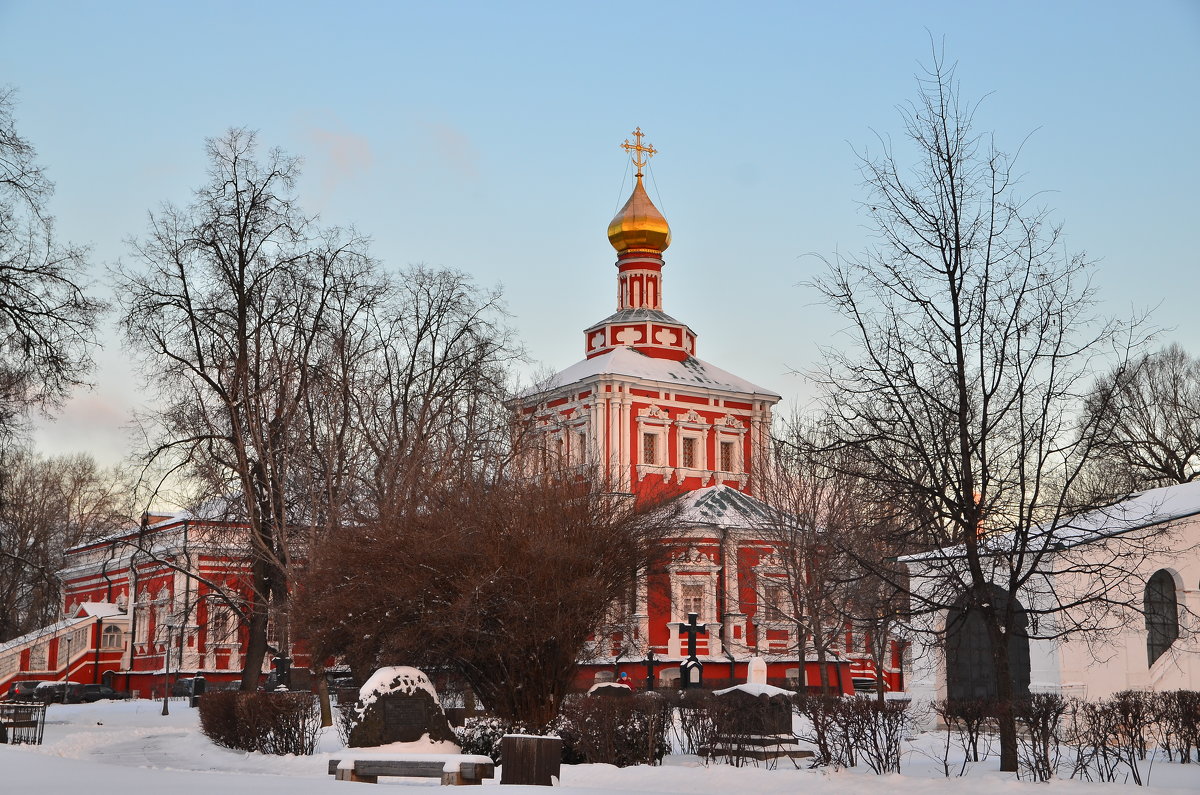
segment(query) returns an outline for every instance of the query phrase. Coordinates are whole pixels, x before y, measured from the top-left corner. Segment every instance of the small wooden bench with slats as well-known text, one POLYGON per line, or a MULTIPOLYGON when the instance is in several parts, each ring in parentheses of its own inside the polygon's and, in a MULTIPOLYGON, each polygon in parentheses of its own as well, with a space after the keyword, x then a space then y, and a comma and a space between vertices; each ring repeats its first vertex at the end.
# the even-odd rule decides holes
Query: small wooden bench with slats
POLYGON ((483 778, 494 778, 494 764, 489 757, 477 755, 449 754, 383 754, 373 757, 334 759, 329 761, 328 771, 336 780, 372 783, 377 783, 380 776, 440 778, 442 785, 480 785, 483 778))

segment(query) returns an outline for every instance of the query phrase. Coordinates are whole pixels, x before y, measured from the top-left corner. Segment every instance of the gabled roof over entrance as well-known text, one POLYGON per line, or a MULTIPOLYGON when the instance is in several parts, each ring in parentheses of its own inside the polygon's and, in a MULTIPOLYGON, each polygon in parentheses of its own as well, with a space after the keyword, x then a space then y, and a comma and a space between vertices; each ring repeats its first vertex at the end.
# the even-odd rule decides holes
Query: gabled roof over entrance
POLYGON ((725 528, 741 528, 752 529, 765 527, 771 524, 771 509, 759 499, 722 484, 691 491, 679 497, 676 504, 680 510, 679 519, 683 524, 691 526, 707 525, 725 528))

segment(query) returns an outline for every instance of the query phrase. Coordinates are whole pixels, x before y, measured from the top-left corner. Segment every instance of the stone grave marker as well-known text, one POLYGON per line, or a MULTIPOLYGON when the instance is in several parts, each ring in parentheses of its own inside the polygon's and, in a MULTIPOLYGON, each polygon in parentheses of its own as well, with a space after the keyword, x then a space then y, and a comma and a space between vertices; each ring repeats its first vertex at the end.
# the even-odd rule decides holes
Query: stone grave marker
MULTIPOLYGON (((425 674, 412 667, 392 667, 377 670, 360 690, 359 698, 354 707, 358 720, 351 731, 348 744, 352 747, 373 747, 395 743, 416 742, 428 733, 430 741, 456 742, 456 738, 436 696, 436 692, 425 674)), ((457 753, 457 747, 447 752, 457 753)))

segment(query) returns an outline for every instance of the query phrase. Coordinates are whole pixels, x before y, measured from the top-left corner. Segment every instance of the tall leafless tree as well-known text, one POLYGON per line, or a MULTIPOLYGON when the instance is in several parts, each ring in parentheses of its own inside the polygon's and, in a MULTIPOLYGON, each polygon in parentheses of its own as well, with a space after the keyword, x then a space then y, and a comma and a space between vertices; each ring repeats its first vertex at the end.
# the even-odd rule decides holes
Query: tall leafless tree
POLYGON ((794 419, 776 444, 774 458, 760 481, 760 495, 770 508, 769 517, 761 533, 772 554, 759 564, 760 574, 756 579, 755 592, 759 607, 754 620, 761 633, 775 620, 791 625, 795 651, 803 678, 810 643, 818 662, 821 691, 828 694, 833 683, 840 689, 843 683, 830 681, 828 663, 845 637, 847 621, 848 579, 852 559, 844 553, 840 537, 849 531, 862 504, 853 478, 825 465, 808 444, 797 442, 808 431, 794 419))
POLYGON ((1200 477, 1200 362, 1176 343, 1159 351, 1146 354, 1099 380, 1085 405, 1098 427, 1093 450, 1096 460, 1095 470, 1109 475, 1108 491, 1118 497, 1135 490, 1189 482, 1200 477))
POLYGON ((56 573, 63 567, 65 549, 111 532, 127 520, 127 485, 119 471, 102 471, 91 458, 82 455, 42 458, 26 448, 7 450, 0 457, 5 476, 0 493, 0 643, 59 620, 62 603, 62 587, 56 573))
MULTIPOLYGON (((873 483, 881 503, 903 507, 910 517, 896 543, 902 549, 930 545, 949 550, 907 589, 914 611, 942 613, 954 607, 980 615, 990 644, 998 703, 1009 706, 1015 696, 1008 651, 1012 637, 1036 631, 1024 625, 1016 598, 996 598, 997 586, 1010 596, 1041 583, 1058 563, 1059 531, 1082 506, 1072 499, 1094 444, 1103 410, 1084 417, 1080 410, 1092 373, 1119 361, 1128 329, 1094 317, 1095 297, 1085 257, 1063 258, 1060 230, 1031 199, 1019 196, 1013 159, 973 127, 974 106, 962 102, 953 71, 936 52, 916 102, 901 110, 906 141, 901 145, 880 137, 878 154, 862 154, 862 169, 868 196, 863 206, 877 241, 862 256, 836 257, 815 286, 847 321, 855 346, 847 351, 828 350, 821 379, 840 445, 853 451, 848 472, 873 483)), ((1062 619, 1089 604, 1084 623, 1040 622, 1042 631, 1061 633, 1118 620, 1102 590, 1133 560, 1121 558, 1078 574, 1088 588, 1071 594, 1049 594, 1040 609, 1062 619)), ((1011 708, 1000 714, 1001 769, 1017 769, 1016 731, 1011 708)))
POLYGON ((844 458, 853 454, 828 437, 828 424, 792 417, 776 438, 772 463, 763 476, 759 491, 772 510, 762 538, 771 545, 780 570, 775 577, 762 578, 756 594, 763 598, 763 587, 774 588, 776 579, 786 585, 786 618, 796 624, 799 660, 803 671, 807 642, 811 642, 820 667, 822 691, 830 691, 827 662, 832 652, 868 653, 879 677, 879 697, 884 695, 883 675, 894 643, 901 641, 906 613, 902 573, 894 562, 897 550, 892 548, 894 511, 875 499, 873 484, 853 473, 854 467, 844 458), (846 647, 844 640, 848 633, 860 646, 856 649, 846 647))
POLYGON ((95 324, 104 304, 86 294, 83 283, 86 250, 58 239, 48 205, 55 187, 37 161, 35 148, 18 133, 13 116, 14 90, 0 88, 0 441, 9 441, 30 407, 53 408, 80 384, 91 363, 95 324))
POLYGON ((334 314, 351 312, 376 297, 379 278, 360 238, 320 228, 301 212, 292 193, 298 172, 297 160, 275 149, 260 161, 253 132, 234 130, 208 142, 209 179, 186 209, 167 205, 151 215, 148 235, 131 243, 134 263, 115 272, 125 335, 157 394, 160 407, 147 418, 147 464, 184 477, 207 496, 237 496, 227 515, 249 527, 243 542, 251 563, 252 589, 242 687, 255 688, 266 651, 268 620, 274 617, 282 648, 287 649, 289 578, 313 513, 307 460, 312 449, 307 416, 314 362, 327 352, 331 334, 343 321, 334 314))

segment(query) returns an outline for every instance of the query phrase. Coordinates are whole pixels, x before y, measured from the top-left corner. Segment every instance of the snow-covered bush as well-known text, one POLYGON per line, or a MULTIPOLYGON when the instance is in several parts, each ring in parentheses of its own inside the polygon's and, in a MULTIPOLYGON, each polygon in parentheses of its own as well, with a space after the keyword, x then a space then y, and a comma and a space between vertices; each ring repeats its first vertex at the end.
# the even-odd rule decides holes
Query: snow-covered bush
POLYGON ((467 718, 462 727, 455 728, 454 732, 463 754, 475 754, 489 756, 497 766, 502 764, 501 741, 505 734, 528 733, 528 729, 521 724, 494 717, 467 718))
POLYGON ((669 710, 665 699, 653 692, 633 695, 606 696, 590 696, 574 699, 564 704, 557 723, 559 735, 564 741, 564 760, 612 764, 620 767, 642 764, 659 764, 667 752, 666 729, 669 710))
POLYGON ((199 701, 201 731, 217 744, 234 749, 280 755, 312 755, 320 728, 319 706, 315 697, 307 693, 252 693, 229 691, 207 693, 199 701))
POLYGON ((1039 692, 1014 704, 1014 713, 1019 727, 1024 731, 1018 733, 1019 749, 1019 760, 1021 771, 1036 781, 1047 781, 1057 776, 1061 745, 1060 722, 1070 703, 1062 695, 1039 692))

